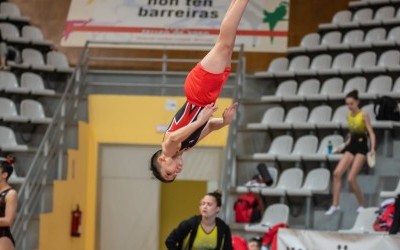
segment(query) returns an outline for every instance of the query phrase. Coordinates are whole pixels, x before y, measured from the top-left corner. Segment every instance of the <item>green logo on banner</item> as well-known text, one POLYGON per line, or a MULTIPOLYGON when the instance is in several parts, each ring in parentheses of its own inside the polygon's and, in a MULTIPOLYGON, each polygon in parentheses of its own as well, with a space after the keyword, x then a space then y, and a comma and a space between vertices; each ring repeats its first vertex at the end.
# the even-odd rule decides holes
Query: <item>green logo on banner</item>
MULTIPOLYGON (((283 18, 287 15, 288 9, 288 7, 289 3, 285 1, 282 1, 276 9, 272 12, 268 12, 268 11, 264 9, 263 11, 264 15, 263 23, 268 23, 269 27, 271 31, 275 31, 274 30, 276 26, 280 21, 286 20, 288 20, 283 18)), ((273 36, 271 36, 271 43, 273 43, 273 36)))

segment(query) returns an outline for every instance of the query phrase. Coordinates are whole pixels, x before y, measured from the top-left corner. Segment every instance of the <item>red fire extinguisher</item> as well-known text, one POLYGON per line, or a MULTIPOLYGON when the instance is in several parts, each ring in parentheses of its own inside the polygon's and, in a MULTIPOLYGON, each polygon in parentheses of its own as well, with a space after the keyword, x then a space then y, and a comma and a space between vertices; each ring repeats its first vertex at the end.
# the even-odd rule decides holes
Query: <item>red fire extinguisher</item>
POLYGON ((77 205, 77 208, 71 212, 71 236, 74 237, 80 237, 81 233, 81 223, 82 213, 80 210, 79 205, 77 205))

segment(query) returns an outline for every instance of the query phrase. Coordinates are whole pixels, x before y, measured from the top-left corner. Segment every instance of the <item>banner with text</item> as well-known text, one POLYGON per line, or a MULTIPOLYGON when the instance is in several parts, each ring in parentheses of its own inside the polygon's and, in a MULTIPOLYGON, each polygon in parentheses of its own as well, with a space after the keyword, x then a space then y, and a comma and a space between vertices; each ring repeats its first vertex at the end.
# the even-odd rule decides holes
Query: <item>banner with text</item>
MULTIPOLYGON (((100 41, 141 43, 143 48, 148 44, 166 43, 171 44, 186 44, 195 45, 197 49, 210 49, 203 44, 213 44, 216 40, 221 22, 230 4, 230 0, 72 0, 63 35, 61 43, 64 46, 83 46, 87 40, 100 41)), ((289 0, 250 0, 238 30, 236 43, 245 45, 245 51, 272 52, 281 52, 286 51, 288 34, 289 0)), ((188 49, 182 47, 178 49, 188 49)))
POLYGON ((294 249, 299 250, 366 250, 389 249, 400 249, 400 235, 374 234, 365 234, 343 233, 320 231, 302 230, 280 229, 278 233, 278 250, 294 249))

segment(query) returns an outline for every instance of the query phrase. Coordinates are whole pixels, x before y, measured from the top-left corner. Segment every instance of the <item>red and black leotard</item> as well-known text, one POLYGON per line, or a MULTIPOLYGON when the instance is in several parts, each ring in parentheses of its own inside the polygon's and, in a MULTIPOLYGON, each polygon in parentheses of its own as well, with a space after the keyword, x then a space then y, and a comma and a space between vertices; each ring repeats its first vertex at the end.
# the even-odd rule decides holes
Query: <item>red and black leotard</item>
MULTIPOLYGON (((181 128, 195 121, 203 108, 209 104, 215 103, 231 71, 231 67, 226 67, 224 71, 220 73, 211 73, 204 69, 200 62, 189 72, 189 73, 185 81, 184 89, 187 100, 181 108, 175 115, 167 130, 169 132, 171 132, 181 128)), ((202 131, 207 123, 206 122, 181 143, 180 151, 192 148, 197 143, 202 131)))
MULTIPOLYGON (((168 132, 172 132, 177 130, 197 120, 198 115, 204 107, 197 106, 186 101, 185 103, 179 110, 175 115, 169 126, 167 130, 168 132)), ((196 130, 187 138, 181 142, 181 146, 180 151, 189 149, 194 146, 197 142, 200 136, 202 131, 207 123, 205 123, 196 130)))
MULTIPOLYGON (((0 193, 0 217, 5 217, 6 202, 5 198, 7 194, 13 188, 9 188, 0 193)), ((10 227, 0 227, 0 238, 3 237, 8 237, 12 242, 15 247, 15 242, 12 236, 10 229, 10 227)))

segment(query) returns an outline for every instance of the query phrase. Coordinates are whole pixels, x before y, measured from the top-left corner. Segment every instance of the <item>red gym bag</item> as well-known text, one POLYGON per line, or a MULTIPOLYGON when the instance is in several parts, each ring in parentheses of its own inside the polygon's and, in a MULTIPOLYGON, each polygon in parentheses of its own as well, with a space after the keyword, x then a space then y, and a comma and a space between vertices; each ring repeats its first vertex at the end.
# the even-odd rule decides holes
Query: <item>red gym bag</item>
POLYGON ((247 193, 239 196, 234 205, 235 215, 235 221, 239 223, 254 223, 260 221, 262 216, 263 208, 263 204, 262 200, 260 196, 254 193, 247 193))

